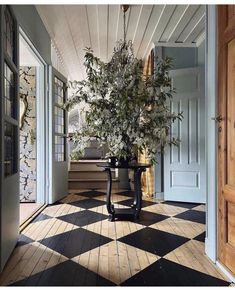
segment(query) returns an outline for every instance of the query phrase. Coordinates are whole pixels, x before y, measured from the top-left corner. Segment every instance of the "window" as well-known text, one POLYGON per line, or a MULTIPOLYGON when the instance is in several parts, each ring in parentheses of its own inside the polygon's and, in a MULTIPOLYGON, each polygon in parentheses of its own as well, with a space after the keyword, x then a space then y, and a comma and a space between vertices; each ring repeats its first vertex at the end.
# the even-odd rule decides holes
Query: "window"
POLYGON ((12 61, 14 62, 14 21, 12 17, 8 7, 6 7, 4 11, 4 48, 6 52, 12 61))
POLYGON ((59 162, 62 162, 66 160, 65 155, 66 157, 66 143, 65 124, 65 111, 61 106, 64 104, 65 100, 65 95, 64 84, 61 80, 56 77, 54 79, 55 100, 55 160, 59 162))
POLYGON ((14 74, 5 61, 4 66, 4 99, 5 107, 4 111, 5 115, 10 116, 8 117, 16 118, 16 112, 15 107, 16 109, 15 102, 15 95, 14 84, 14 74))
POLYGON ((5 122, 4 135, 4 171, 5 177, 6 177, 13 174, 17 172, 17 160, 16 155, 17 157, 16 150, 17 150, 16 143, 17 138, 16 133, 17 127, 7 122, 5 122))
POLYGON ((18 77, 17 60, 17 42, 15 41, 16 31, 16 24, 15 20, 12 15, 9 6, 4 6, 3 15, 3 80, 2 97, 3 113, 3 138, 4 142, 3 151, 3 160, 4 176, 7 177, 14 174, 18 172, 18 147, 17 143, 18 137, 18 105, 17 100, 18 96, 17 75, 18 77))

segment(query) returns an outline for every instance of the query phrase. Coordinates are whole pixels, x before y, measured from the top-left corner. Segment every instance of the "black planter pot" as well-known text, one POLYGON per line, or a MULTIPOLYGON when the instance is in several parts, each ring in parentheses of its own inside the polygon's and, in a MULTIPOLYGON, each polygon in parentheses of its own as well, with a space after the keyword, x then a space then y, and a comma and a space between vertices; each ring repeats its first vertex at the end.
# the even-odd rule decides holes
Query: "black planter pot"
POLYGON ((128 166, 129 162, 131 161, 131 157, 125 157, 127 158, 121 157, 116 160, 116 165, 123 166, 128 166))

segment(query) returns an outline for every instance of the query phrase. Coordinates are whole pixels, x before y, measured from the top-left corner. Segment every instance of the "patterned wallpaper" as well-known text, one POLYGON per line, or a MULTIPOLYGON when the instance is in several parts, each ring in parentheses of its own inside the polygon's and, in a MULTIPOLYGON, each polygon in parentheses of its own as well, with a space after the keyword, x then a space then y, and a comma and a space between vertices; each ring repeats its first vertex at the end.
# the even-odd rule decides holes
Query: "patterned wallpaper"
POLYGON ((21 67, 20 70, 20 202, 32 202, 36 201, 36 81, 35 77, 36 75, 36 71, 35 67, 21 67))

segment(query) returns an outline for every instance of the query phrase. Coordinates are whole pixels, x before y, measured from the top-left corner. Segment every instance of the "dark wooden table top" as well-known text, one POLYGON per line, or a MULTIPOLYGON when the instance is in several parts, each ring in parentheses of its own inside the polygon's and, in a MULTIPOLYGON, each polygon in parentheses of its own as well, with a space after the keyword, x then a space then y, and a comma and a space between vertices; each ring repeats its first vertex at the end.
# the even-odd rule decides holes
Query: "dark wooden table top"
POLYGON ((99 167, 106 168, 124 168, 129 169, 144 168, 142 169, 151 167, 151 164, 143 163, 133 163, 135 162, 131 163, 131 162, 127 165, 114 165, 110 163, 106 162, 108 163, 97 163, 98 168, 99 167))

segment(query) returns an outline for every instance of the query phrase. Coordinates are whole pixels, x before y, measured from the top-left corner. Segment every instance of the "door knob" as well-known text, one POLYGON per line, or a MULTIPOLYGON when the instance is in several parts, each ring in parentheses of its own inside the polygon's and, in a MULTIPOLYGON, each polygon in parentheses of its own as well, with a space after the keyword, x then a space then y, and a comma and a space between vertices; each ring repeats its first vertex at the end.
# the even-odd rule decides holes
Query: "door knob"
POLYGON ((216 117, 210 118, 213 120, 219 123, 223 120, 223 117, 220 115, 219 115, 216 117))

